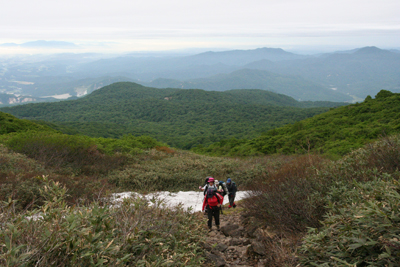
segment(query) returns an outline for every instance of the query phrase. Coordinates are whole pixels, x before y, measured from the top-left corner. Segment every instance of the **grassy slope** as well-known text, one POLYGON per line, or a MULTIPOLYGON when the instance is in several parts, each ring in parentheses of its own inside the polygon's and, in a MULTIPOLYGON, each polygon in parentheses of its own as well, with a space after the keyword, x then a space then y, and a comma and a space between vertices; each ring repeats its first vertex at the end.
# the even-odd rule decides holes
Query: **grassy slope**
POLYGON ((9 133, 13 132, 17 132, 30 130, 41 131, 54 131, 52 128, 42 125, 37 124, 28 120, 24 120, 18 119, 11 115, 6 113, 0 112, 0 135, 9 133))

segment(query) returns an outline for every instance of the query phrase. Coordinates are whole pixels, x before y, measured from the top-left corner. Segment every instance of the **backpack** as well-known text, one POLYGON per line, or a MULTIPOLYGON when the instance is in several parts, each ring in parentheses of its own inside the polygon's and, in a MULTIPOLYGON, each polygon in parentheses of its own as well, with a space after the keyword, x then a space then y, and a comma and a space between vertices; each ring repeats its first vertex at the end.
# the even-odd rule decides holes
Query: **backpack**
POLYGON ((223 189, 222 196, 225 196, 227 194, 228 190, 225 183, 222 181, 220 181, 219 184, 222 188, 223 189))
POLYGON ((211 207, 214 207, 218 205, 219 204, 218 199, 216 195, 216 191, 214 187, 208 187, 207 190, 206 200, 208 205, 211 207))

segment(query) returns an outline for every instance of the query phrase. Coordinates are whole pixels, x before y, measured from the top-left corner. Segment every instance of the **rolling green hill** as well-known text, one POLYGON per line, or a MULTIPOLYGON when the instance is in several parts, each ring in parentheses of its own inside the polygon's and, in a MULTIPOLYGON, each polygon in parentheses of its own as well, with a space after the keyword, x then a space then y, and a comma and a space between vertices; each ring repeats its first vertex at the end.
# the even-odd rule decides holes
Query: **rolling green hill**
POLYGON ((297 153, 303 153, 309 151, 317 151, 330 154, 343 155, 376 139, 382 135, 388 135, 400 132, 400 94, 396 94, 382 89, 373 100, 369 95, 363 103, 358 103, 333 109, 325 113, 295 123, 271 130, 260 136, 251 140, 235 140, 237 139, 226 140, 213 144, 205 148, 200 146, 194 149, 196 152, 217 155, 234 155, 267 154, 282 153, 286 154, 297 153))
POLYGON ((242 138, 253 138, 271 129, 310 117, 328 110, 326 106, 331 107, 342 104, 325 102, 298 102, 289 97, 262 90, 236 90, 224 92, 210 92, 201 90, 165 89, 160 89, 145 87, 134 83, 122 82, 104 87, 81 99, 54 103, 47 103, 31 104, 9 108, 1 109, 20 118, 45 121, 58 125, 57 128, 67 133, 80 133, 96 137, 117 137, 125 134, 148 135, 173 146, 187 149, 198 144, 207 144, 231 137, 242 138))

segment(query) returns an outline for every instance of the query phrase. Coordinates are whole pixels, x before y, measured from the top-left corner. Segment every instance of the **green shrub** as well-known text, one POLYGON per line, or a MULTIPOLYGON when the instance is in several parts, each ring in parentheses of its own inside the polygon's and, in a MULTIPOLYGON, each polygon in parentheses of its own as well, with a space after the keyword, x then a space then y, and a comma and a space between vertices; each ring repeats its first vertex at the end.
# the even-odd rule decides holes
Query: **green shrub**
POLYGON ((65 172, 75 175, 85 174, 86 175, 103 175, 114 169, 122 166, 126 162, 127 158, 122 155, 106 155, 98 149, 95 139, 83 136, 72 136, 58 133, 40 132, 32 132, 16 133, 2 137, 2 142, 14 151, 24 154, 44 164, 45 169, 49 167, 65 172))
POLYGON ((289 161, 283 163, 278 170, 270 170, 267 179, 256 179, 250 187, 253 193, 251 198, 245 200, 247 215, 256 218, 264 224, 273 226, 276 230, 302 232, 311 226, 315 227, 319 226, 319 220, 325 212, 324 205, 324 199, 314 192, 323 191, 326 186, 325 181, 317 179, 317 171, 327 161, 323 157, 314 155, 300 156, 285 159, 289 161))
POLYGON ((5 245, 0 246, 0 265, 5 266, 151 266, 201 266, 203 252, 199 245, 200 240, 205 231, 202 221, 195 214, 185 211, 180 207, 169 209, 165 208, 160 200, 153 200, 153 205, 141 198, 124 200, 120 205, 108 206, 102 206, 95 202, 87 207, 67 206, 65 200, 67 190, 58 183, 49 180, 45 177, 43 186, 40 193, 45 200, 44 206, 29 213, 16 214, 9 210, 13 202, 0 204, 0 211, 3 216, 0 217, 0 243, 5 245))
MULTIPOLYGON (((343 191, 340 192, 345 203, 339 203, 340 208, 332 207, 324 220, 320 229, 310 229, 308 235, 304 238, 302 248, 301 261, 304 266, 397 266, 400 258, 400 185, 397 178, 386 181, 379 180, 362 183, 356 182, 353 183, 354 189, 343 191)), ((335 202, 330 205, 336 205, 335 202)))

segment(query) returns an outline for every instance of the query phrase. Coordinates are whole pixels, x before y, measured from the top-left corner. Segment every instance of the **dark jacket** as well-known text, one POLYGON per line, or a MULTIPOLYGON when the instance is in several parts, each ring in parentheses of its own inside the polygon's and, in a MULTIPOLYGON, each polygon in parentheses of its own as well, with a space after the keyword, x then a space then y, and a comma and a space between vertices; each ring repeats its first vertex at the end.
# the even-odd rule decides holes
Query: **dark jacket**
POLYGON ((230 184, 226 183, 226 186, 229 192, 229 195, 233 194, 234 195, 236 194, 237 190, 237 186, 236 186, 235 182, 232 181, 230 184))

